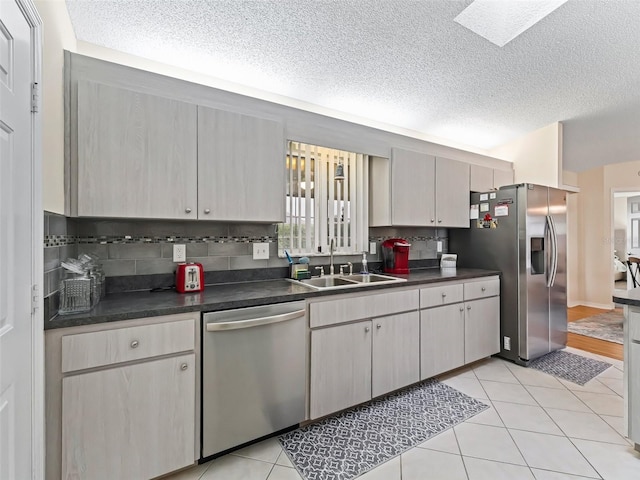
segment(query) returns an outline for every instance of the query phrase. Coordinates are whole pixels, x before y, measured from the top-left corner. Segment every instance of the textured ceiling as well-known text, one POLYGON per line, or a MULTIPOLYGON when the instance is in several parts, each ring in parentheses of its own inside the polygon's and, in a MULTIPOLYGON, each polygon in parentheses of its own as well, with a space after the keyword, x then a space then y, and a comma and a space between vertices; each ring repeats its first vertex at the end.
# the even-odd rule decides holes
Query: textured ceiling
POLYGON ((564 122, 564 165, 567 170, 581 171, 604 164, 640 159, 640 0, 571 0, 501 48, 452 21, 471 0, 135 0, 66 0, 77 39, 347 113, 486 150, 557 121, 564 122))

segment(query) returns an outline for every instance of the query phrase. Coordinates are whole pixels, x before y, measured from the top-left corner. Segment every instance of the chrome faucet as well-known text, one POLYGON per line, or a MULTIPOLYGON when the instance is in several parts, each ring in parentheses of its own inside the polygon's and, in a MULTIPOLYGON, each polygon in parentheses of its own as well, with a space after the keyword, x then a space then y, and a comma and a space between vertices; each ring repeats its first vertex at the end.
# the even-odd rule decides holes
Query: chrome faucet
POLYGON ((344 269, 348 267, 349 269, 349 275, 353 275, 353 266, 351 262, 347 262, 347 264, 341 265, 340 266, 340 275, 343 276, 344 274, 344 269))
POLYGON ((335 239, 331 237, 330 242, 330 275, 334 276, 334 262, 333 257, 335 246, 335 239))

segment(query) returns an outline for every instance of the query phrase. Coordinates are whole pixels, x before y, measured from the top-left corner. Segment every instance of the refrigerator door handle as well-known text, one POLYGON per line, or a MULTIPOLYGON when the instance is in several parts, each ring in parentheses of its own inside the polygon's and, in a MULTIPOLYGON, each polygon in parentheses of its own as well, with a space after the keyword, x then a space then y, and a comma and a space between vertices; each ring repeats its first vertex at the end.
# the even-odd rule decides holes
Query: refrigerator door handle
POLYGON ((550 253, 551 261, 550 270, 547 281, 547 287, 551 287, 554 285, 557 272, 558 264, 557 234, 556 230, 555 223, 552 216, 548 215, 546 217, 549 230, 550 234, 551 245, 551 249, 550 253))

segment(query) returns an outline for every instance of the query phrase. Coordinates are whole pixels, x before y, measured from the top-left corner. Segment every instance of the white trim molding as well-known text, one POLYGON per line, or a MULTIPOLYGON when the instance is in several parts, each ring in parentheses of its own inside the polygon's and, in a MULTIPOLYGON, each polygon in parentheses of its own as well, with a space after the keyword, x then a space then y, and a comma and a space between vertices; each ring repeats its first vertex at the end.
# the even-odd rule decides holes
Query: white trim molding
MULTIPOLYGON (((39 294, 32 312, 32 435, 32 461, 31 480, 44 480, 45 464, 45 414, 44 349, 43 300, 43 244, 44 240, 42 196, 42 130, 41 109, 37 109, 41 112, 32 112, 32 146, 31 165, 32 177, 31 182, 32 222, 32 285, 39 294)), ((39 91, 42 91, 43 22, 32 0, 15 0, 31 28, 32 49, 31 54, 31 81, 39 85, 39 91)))

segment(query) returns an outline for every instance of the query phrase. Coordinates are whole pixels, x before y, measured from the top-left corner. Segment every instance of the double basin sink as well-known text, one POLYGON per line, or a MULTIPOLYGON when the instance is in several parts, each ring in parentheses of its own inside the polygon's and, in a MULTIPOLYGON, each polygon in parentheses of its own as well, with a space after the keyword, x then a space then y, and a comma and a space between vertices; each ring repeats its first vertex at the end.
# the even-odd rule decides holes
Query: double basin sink
POLYGON ((334 275, 315 277, 309 279, 297 280, 291 280, 292 282, 306 286, 316 290, 341 289, 345 288, 378 285, 405 282, 406 279, 376 274, 354 274, 352 275, 334 275))

